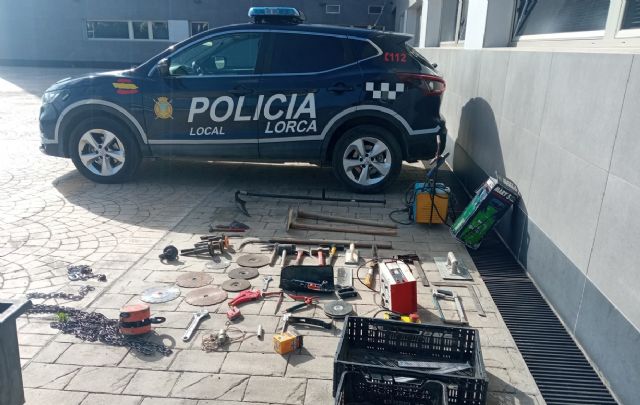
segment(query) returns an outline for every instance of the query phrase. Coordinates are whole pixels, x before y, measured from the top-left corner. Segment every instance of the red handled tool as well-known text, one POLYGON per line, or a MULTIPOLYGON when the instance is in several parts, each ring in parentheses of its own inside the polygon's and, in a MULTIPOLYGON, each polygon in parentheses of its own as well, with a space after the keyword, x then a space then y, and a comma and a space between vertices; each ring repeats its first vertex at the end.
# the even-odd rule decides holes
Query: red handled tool
POLYGON ((295 264, 297 265, 301 265, 305 256, 311 256, 310 252, 307 250, 298 249, 296 253, 296 257, 295 264))
POLYGON ((257 290, 253 289, 243 291, 234 298, 228 304, 230 308, 227 312, 227 317, 229 320, 233 320, 237 318, 241 315, 239 308, 237 306, 244 303, 257 300, 261 298, 279 295, 281 298, 283 294, 282 291, 270 292, 264 292, 261 290, 257 290))
POLYGON ((311 252, 312 255, 317 255, 318 263, 318 265, 324 266, 326 263, 325 257, 326 255, 329 251, 329 249, 325 248, 320 248, 316 249, 313 249, 311 252))
POLYGON ((237 306, 244 303, 260 299, 266 297, 280 295, 281 293, 280 291, 272 292, 265 292, 258 290, 253 289, 251 290, 245 290, 240 293, 233 299, 229 302, 229 306, 237 306))
POLYGON ((297 301, 303 301, 302 303, 298 304, 286 309, 284 313, 292 313, 301 309, 308 306, 316 304, 319 300, 319 297, 296 295, 287 294, 289 297, 297 301))

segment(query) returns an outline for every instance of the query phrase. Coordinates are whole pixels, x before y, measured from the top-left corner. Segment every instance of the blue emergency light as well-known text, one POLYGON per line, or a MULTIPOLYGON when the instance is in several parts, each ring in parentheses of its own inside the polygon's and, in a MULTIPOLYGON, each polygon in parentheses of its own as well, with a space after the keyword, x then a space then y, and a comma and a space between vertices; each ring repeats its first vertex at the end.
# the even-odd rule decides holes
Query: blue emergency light
POLYGON ((304 18, 303 14, 293 7, 250 7, 248 14, 249 18, 253 18, 255 23, 261 23, 266 24, 270 23, 293 24, 299 24, 303 22, 304 18))

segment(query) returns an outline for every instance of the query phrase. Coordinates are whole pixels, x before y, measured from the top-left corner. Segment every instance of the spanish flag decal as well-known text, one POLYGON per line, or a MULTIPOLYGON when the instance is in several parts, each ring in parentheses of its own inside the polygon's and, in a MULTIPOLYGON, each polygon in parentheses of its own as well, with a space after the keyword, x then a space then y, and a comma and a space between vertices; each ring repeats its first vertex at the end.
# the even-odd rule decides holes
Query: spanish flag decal
POLYGON ((132 80, 124 78, 116 79, 116 82, 112 83, 113 87, 117 89, 116 92, 119 94, 137 94, 139 91, 137 85, 132 82, 132 80))

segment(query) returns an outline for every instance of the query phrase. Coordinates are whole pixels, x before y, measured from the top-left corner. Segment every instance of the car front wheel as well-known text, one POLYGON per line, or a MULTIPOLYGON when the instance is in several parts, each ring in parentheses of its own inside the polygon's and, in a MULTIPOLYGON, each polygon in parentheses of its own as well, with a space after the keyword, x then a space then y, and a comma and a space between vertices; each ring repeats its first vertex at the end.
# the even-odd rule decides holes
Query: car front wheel
POLYGON ((140 153, 131 133, 125 126, 114 120, 106 118, 97 118, 85 121, 76 127, 71 136, 69 144, 69 154, 78 171, 90 180, 100 183, 118 183, 128 180, 136 171, 140 163, 140 153))
POLYGON ((338 141, 333 152, 333 170, 338 179, 352 190, 361 193, 374 193, 382 190, 396 178, 400 170, 402 162, 402 157, 398 143, 388 131, 382 128, 374 126, 357 126, 347 131, 338 141))

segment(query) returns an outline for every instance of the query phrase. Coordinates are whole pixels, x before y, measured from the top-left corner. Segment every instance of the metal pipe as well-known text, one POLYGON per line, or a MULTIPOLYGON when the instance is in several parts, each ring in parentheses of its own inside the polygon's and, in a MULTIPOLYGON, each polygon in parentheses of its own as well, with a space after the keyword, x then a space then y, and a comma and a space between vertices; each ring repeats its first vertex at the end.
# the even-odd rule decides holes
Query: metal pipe
POLYGON ((397 229, 397 225, 389 223, 381 223, 377 221, 357 219, 337 216, 314 213, 298 210, 297 213, 297 218, 301 218, 321 220, 332 222, 344 223, 369 226, 386 228, 397 229))

